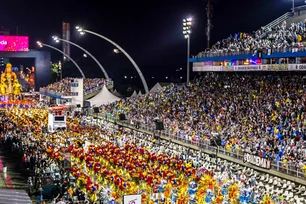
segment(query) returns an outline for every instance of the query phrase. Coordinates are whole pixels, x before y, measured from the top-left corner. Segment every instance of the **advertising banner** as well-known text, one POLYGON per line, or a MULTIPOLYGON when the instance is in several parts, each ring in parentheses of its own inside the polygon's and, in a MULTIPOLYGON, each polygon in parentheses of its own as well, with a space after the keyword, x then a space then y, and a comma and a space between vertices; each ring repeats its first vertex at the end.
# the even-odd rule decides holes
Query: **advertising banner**
POLYGON ((306 64, 290 64, 289 66, 289 70, 296 71, 306 71, 306 64))
POLYGON ((200 62, 197 62, 193 63, 193 71, 198 72, 217 71, 228 72, 232 72, 251 71, 306 71, 306 64, 279 64, 259 65, 251 65, 231 66, 218 66, 204 65, 204 64, 200 62))
POLYGON ((141 195, 128 195, 124 196, 123 200, 123 204, 141 204, 141 195))
POLYGON ((262 168, 269 169, 271 168, 271 161, 265 158, 262 158, 258 156, 245 152, 244 155, 244 162, 246 162, 257 166, 262 168))
POLYGON ((0 51, 28 51, 29 49, 29 40, 28 36, 0 36, 0 51))

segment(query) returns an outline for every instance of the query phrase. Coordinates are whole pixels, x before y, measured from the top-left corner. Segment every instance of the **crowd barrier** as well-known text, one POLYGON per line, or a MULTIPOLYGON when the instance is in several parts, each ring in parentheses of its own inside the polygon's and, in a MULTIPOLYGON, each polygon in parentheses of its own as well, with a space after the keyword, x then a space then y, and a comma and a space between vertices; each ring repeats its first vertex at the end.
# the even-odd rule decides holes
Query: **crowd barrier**
MULTIPOLYGON (((194 145, 201 149, 205 149, 214 152, 218 155, 219 154, 225 155, 240 160, 244 162, 244 152, 241 150, 231 149, 233 150, 229 151, 224 147, 220 146, 215 147, 210 145, 210 141, 208 139, 204 139, 200 138, 196 140, 191 139, 179 134, 176 134, 168 130, 156 131, 155 124, 144 124, 134 120, 130 120, 120 121, 120 122, 128 126, 132 126, 157 134, 161 136, 166 137, 180 141, 185 142, 183 143, 194 145)), ((280 161, 273 160, 270 165, 270 169, 286 174, 306 180, 305 173, 298 165, 291 162, 290 161, 285 163, 280 161)), ((111 121, 116 122, 118 118, 111 114, 107 113, 94 113, 90 112, 94 116, 100 117, 111 121)))

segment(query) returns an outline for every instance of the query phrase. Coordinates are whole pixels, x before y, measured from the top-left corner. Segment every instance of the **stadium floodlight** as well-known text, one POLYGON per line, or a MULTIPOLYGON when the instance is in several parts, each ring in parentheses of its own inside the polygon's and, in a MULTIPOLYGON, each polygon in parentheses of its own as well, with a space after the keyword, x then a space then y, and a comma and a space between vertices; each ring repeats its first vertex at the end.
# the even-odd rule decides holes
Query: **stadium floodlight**
POLYGON ((73 45, 78 48, 80 49, 93 59, 97 64, 100 68, 104 74, 107 80, 108 78, 109 80, 109 77, 107 73, 103 67, 99 62, 92 54, 82 47, 77 44, 72 42, 68 40, 62 39, 56 36, 52 36, 53 40, 57 42, 61 42, 59 41, 65 42, 69 44, 73 45))
POLYGON ((85 29, 79 26, 76 26, 77 31, 82 35, 85 35, 83 34, 88 33, 99 37, 107 41, 115 46, 118 50, 119 51, 123 53, 130 61, 133 65, 138 73, 140 77, 144 87, 146 93, 149 93, 149 91, 147 83, 140 69, 136 63, 128 53, 121 47, 116 43, 108 38, 102 35, 92 31, 88 30, 85 29))
POLYGON ((190 70, 189 65, 190 65, 189 61, 190 53, 190 36, 192 32, 191 28, 193 20, 190 16, 189 18, 184 18, 183 21, 183 27, 182 31, 184 36, 187 41, 187 83, 189 82, 190 76, 190 70))
POLYGON ((66 57, 76 66, 83 78, 85 78, 85 76, 83 72, 77 63, 67 54, 57 48, 47 44, 43 43, 39 41, 37 41, 38 46, 41 48, 44 47, 42 46, 48 47, 59 52, 65 56, 66 59, 66 57))
POLYGON ((38 41, 37 40, 37 45, 38 43, 39 47, 43 47, 42 42, 38 41))

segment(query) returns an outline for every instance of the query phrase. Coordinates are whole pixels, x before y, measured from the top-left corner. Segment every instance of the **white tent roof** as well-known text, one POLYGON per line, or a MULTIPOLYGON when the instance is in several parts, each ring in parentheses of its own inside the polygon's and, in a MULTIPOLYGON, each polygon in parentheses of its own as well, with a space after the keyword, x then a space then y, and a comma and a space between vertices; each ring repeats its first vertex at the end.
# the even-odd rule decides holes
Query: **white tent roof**
POLYGON ((122 95, 115 89, 113 93, 114 95, 118 97, 122 97, 122 95))
POLYGON ((91 106, 99 106, 107 104, 120 100, 121 99, 111 93, 110 92, 106 87, 105 85, 104 85, 101 91, 94 97, 86 101, 89 101, 91 106))
POLYGON ((135 89, 133 93, 130 97, 131 98, 136 98, 138 95, 135 89))
POLYGON ((140 90, 137 96, 140 97, 142 96, 142 92, 140 90))
POLYGON ((160 84, 161 83, 156 83, 156 84, 150 91, 150 93, 155 93, 160 91, 164 89, 163 88, 160 84))

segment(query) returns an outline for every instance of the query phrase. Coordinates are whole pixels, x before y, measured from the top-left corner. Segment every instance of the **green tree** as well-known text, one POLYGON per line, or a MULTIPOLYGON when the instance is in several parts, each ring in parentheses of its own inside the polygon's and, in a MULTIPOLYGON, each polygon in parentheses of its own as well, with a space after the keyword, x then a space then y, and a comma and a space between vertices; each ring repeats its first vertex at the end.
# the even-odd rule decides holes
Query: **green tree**
POLYGON ((52 63, 51 61, 51 83, 56 82, 59 78, 60 71, 59 66, 59 64, 57 63, 52 63))

